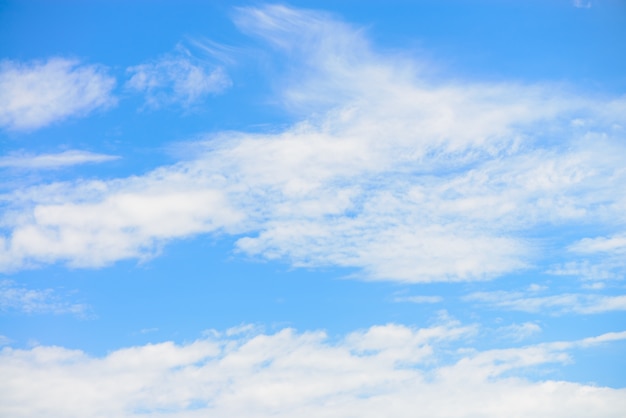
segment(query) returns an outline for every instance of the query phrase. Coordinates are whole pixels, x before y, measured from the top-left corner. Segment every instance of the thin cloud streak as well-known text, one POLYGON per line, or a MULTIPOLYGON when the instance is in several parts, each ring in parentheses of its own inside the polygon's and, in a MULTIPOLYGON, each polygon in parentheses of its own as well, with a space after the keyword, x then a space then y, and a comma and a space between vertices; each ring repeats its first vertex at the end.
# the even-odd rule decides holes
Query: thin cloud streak
POLYGON ((574 293, 568 293, 545 296, 534 296, 523 292, 503 291, 494 291, 492 292, 476 292, 463 297, 467 301, 479 303, 500 309, 530 312, 550 312, 554 314, 574 313, 579 314, 597 314, 614 311, 626 311, 626 295, 611 296, 607 295, 574 293))
POLYGON ((121 158, 113 155, 101 154, 77 150, 69 150, 59 153, 34 155, 14 153, 4 157, 0 157, 0 168, 42 169, 57 169, 77 165, 107 162, 121 158))

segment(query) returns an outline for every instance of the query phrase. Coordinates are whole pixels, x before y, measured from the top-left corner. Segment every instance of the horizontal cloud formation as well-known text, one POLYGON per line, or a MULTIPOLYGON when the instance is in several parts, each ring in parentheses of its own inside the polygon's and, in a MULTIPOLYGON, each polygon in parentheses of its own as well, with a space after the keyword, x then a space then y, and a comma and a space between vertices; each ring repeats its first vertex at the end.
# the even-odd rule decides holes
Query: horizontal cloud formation
POLYGON ((526 294, 522 292, 495 291, 493 292, 479 292, 473 293, 465 297, 466 300, 483 303, 500 309, 504 309, 531 312, 538 312, 558 314, 563 313, 572 312, 580 314, 596 314, 614 311, 626 311, 626 295, 611 296, 594 294, 582 294, 570 293, 544 296, 542 295, 526 294))
MULTIPOLYGON (((288 54, 293 65, 284 76, 288 86, 281 92, 284 106, 302 119, 280 133, 216 133, 197 145, 194 158, 138 176, 108 181, 58 183, 22 190, 3 197, 8 206, 2 221, 7 234, 0 241, 0 270, 14 270, 37 264, 64 261, 73 266, 97 267, 123 259, 153 257, 167 241, 210 232, 237 236, 236 251, 257 257, 284 260, 296 266, 335 266, 357 268, 364 279, 409 282, 485 280, 541 263, 544 251, 565 251, 573 262, 581 256, 565 249, 587 236, 546 238, 537 232, 549 225, 553 231, 583 224, 622 237, 626 209, 626 175, 623 162, 626 119, 626 99, 588 97, 550 84, 535 85, 477 82, 446 82, 443 76, 422 75, 418 62, 374 52, 360 31, 322 14, 275 6, 239 10, 236 21, 241 30, 263 39, 280 54, 288 54)), ((168 68, 157 64, 137 71, 137 75, 168 68)))
POLYGON ((109 76, 103 67, 92 65, 84 65, 76 60, 61 58, 53 58, 43 62, 33 62, 23 63, 7 60, 0 62, 0 127, 12 130, 34 130, 71 116, 83 116, 98 108, 106 108, 116 103, 111 91, 115 85, 115 79, 109 76))
POLYGON ((120 349, 98 359, 78 350, 41 346, 23 351, 6 347, 0 352, 0 415, 17 418, 37 416, 72 417, 220 417, 379 417, 383 416, 404 417, 503 417, 621 417, 626 409, 626 390, 547 380, 534 381, 514 376, 535 366, 567 361, 569 350, 626 339, 626 333, 612 333, 573 342, 558 342, 518 348, 482 351, 466 350, 448 351, 448 343, 473 336, 475 329, 452 321, 446 321, 430 328, 417 329, 391 324, 354 332, 334 343, 322 332, 298 333, 291 329, 284 329, 274 334, 257 333, 245 326, 222 334, 212 330, 205 339, 182 345, 167 342, 120 349))
POLYGON ((22 154, 15 153, 0 158, 0 168, 40 169, 54 169, 83 164, 92 163, 99 163, 118 159, 119 157, 110 155, 93 153, 85 151, 73 150, 69 150, 58 153, 34 155, 22 154))

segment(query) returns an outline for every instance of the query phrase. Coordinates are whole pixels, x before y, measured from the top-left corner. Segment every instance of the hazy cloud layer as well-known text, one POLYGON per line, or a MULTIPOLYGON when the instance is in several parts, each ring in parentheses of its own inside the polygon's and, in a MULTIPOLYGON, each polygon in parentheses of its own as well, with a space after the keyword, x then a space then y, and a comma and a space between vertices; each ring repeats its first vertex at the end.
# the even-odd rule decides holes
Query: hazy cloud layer
POLYGON ((347 417, 415 417, 416 411, 423 417, 529 417, 533 416, 568 417, 621 417, 626 409, 626 390, 548 380, 534 381, 516 376, 535 366, 569 361, 568 350, 625 339, 626 333, 614 333, 572 342, 559 342, 519 348, 482 351, 468 350, 450 351, 448 342, 473 336, 474 329, 451 321, 430 328, 416 329, 391 324, 354 332, 334 343, 322 332, 298 333, 288 328, 273 334, 260 334, 246 327, 223 333, 209 332, 207 338, 181 345, 166 342, 116 350, 103 357, 92 357, 78 350, 41 346, 26 350, 3 348, 0 355, 0 415, 13 417, 52 416, 60 418, 81 416, 98 417, 174 417, 347 417))
MULTIPOLYGON (((121 259, 153 257, 167 241, 204 233, 237 234, 236 251, 262 258, 283 260, 297 266, 334 266, 359 268, 361 278, 410 282, 485 280, 544 262, 541 254, 566 251, 569 263, 580 261, 580 254, 566 249, 588 236, 546 237, 541 231, 585 225, 618 234, 626 213, 626 174, 623 164, 626 104, 623 98, 597 99, 547 84, 529 85, 504 83, 450 82, 421 74, 418 62, 374 52, 359 30, 321 14, 271 5, 256 9, 240 9, 236 22, 243 31, 262 38, 294 64, 283 76, 285 88, 278 92, 286 108, 302 115, 301 122, 276 133, 215 133, 196 145, 193 158, 140 175, 116 180, 50 184, 3 196, 8 208, 1 220, 8 233, 0 241, 0 269, 15 270, 34 264, 64 261, 73 266, 98 267, 121 259)), ((154 71, 165 74, 164 83, 173 82, 179 64, 157 63, 136 71, 141 86, 162 85, 154 71)))
POLYGON ((111 91, 116 84, 115 79, 108 75, 106 70, 101 66, 81 64, 78 60, 59 58, 51 58, 46 61, 20 62, 5 60, 0 63, 0 126, 10 130, 34 130, 73 116, 83 116, 98 108, 106 108, 116 103, 111 91))

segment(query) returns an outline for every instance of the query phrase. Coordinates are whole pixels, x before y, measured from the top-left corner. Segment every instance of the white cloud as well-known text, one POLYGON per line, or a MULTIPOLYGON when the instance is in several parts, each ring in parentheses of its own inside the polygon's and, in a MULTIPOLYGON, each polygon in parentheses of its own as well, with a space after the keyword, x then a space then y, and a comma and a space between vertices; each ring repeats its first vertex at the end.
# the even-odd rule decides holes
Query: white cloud
POLYGON ((0 263, 8 270, 22 267, 31 263, 52 262, 62 260, 75 267, 102 266, 121 259, 134 257, 145 258, 156 254, 164 240, 180 238, 203 232, 219 232, 238 222, 242 215, 225 200, 223 192, 212 186, 212 178, 199 179, 194 183, 190 182, 188 167, 179 167, 180 171, 170 167, 166 170, 157 170, 147 176, 107 182, 94 181, 82 183, 77 190, 74 185, 56 184, 33 189, 16 195, 15 199, 23 199, 31 204, 43 200, 44 204, 35 204, 28 213, 9 213, 4 221, 20 224, 14 231, 10 239, 0 243, 0 263))
POLYGON ((105 108, 114 104, 115 100, 112 95, 112 90, 115 85, 115 79, 109 76, 104 68, 94 65, 82 65, 79 61, 61 58, 51 58, 44 62, 19 62, 7 60, 0 62, 0 126, 12 130, 34 130, 72 116, 84 116, 97 108, 105 108))
POLYGON ((587 286, 602 285, 603 281, 612 280, 620 280, 624 279, 626 272, 626 235, 623 233, 617 233, 610 236, 591 238, 584 238, 573 243, 567 247, 568 252, 573 255, 576 259, 553 267, 546 272, 556 275, 576 276, 583 280, 596 282, 587 286))
POLYGON ((626 311, 626 295, 611 295, 568 293, 544 296, 531 296, 524 292, 504 291, 493 291, 491 292, 477 292, 467 295, 464 299, 469 301, 478 302, 502 309, 530 312, 550 312, 558 314, 564 313, 595 314, 613 311, 626 311))
POLYGON ((83 164, 92 163, 102 163, 120 158, 112 155, 101 154, 77 150, 69 150, 63 152, 52 154, 46 154, 34 155, 14 153, 4 157, 0 157, 0 168, 48 169, 54 169, 83 164))
MULTIPOLYGON (((257 9, 241 9, 237 24, 244 30, 268 40, 293 63, 294 73, 285 75, 284 104, 303 113, 302 121, 274 134, 216 133, 198 145, 193 158, 146 174, 112 181, 63 183, 25 190, 5 196, 9 209, 2 220, 8 233, 0 245, 0 269, 19 269, 32 264, 65 261, 74 266, 100 266, 126 258, 144 258, 154 255, 166 241, 204 233, 237 233, 236 251, 257 257, 284 260, 296 266, 340 266, 360 269, 359 278, 416 282, 486 280, 542 262, 541 257, 551 250, 539 232, 547 225, 572 228, 582 223, 610 229, 626 218, 626 197, 616 191, 626 189, 622 155, 626 154, 616 122, 624 123, 623 98, 602 102, 546 85, 495 84, 433 80, 422 76, 407 59, 376 54, 359 31, 324 15, 276 6, 257 9), (583 127, 570 122, 579 119, 587 120, 583 127)), ((156 64, 145 68, 166 72, 169 64, 156 64)))
POLYGON ((414 417, 416 413, 430 417, 500 417, 504 416, 597 417, 619 417, 626 408, 626 390, 555 381, 533 381, 517 376, 529 367, 569 361, 568 349, 608 343, 626 338, 626 333, 612 333, 577 341, 487 351, 459 350, 449 359, 449 342, 467 336, 467 329, 456 324, 444 324, 432 328, 418 329, 390 324, 352 333, 332 343, 323 332, 298 333, 287 328, 274 334, 230 335, 212 332, 212 337, 181 345, 169 342, 119 349, 103 357, 93 357, 78 350, 41 346, 26 350, 5 347, 0 353, 0 415, 13 417, 52 416, 61 418, 78 416, 127 418, 140 416, 213 417, 379 417, 383 416, 414 417))
POLYGON ((223 68, 211 66, 206 63, 194 58, 186 49, 179 47, 177 53, 162 58, 154 62, 130 67, 126 70, 131 76, 126 84, 126 88, 146 93, 146 106, 156 108, 169 104, 177 104, 188 107, 204 99, 209 95, 220 93, 231 86, 231 82, 223 68))
POLYGON ((71 303, 67 301, 52 289, 31 289, 21 286, 10 280, 0 280, 0 311, 18 311, 28 313, 75 314, 73 315, 83 316, 87 315, 89 308, 86 304, 71 303))
POLYGON ((573 244, 568 248, 572 251, 586 254, 595 253, 608 253, 618 255, 626 255, 626 234, 620 234, 609 237, 585 238, 573 244))

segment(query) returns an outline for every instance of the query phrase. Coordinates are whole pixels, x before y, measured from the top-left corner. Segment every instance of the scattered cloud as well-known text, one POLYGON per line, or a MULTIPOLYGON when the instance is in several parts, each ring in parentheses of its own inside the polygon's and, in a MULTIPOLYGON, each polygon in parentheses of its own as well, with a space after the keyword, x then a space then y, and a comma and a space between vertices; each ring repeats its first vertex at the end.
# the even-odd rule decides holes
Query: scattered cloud
MULTIPOLYGON (((322 14, 276 6, 255 9, 240 9, 236 21, 242 30, 266 40, 294 63, 281 92, 286 107, 303 113, 300 121, 276 133, 218 132, 199 142, 192 158, 133 177, 102 181, 56 183, 24 190, 0 197, 8 204, 2 220, 7 233, 0 243, 0 269, 15 270, 42 263, 67 262, 70 266, 99 267, 122 259, 154 257, 168 241, 205 233, 236 235, 235 251, 253 257, 284 261, 296 266, 333 266, 357 268, 362 279, 419 282, 487 280, 540 263, 552 241, 559 251, 573 243, 536 237, 548 225, 573 229, 579 224, 612 230, 626 218, 626 198, 615 190, 626 189, 623 141, 613 126, 624 122, 623 98, 600 101, 553 86, 445 81, 425 78, 408 59, 378 54, 371 49, 362 31, 322 14), (587 120, 583 127, 570 122, 581 119, 587 120)), ((184 86, 176 93, 177 72, 184 81, 189 68, 200 64, 176 64, 192 59, 181 53, 183 58, 168 58, 135 70, 136 83, 156 92, 165 84, 179 101, 193 100, 184 86)))
POLYGON ((571 261, 551 267, 546 273, 563 276, 574 276, 588 282, 595 282, 586 286, 602 286, 604 281, 610 281, 623 280, 626 274, 626 235, 622 233, 618 233, 610 236, 591 238, 584 238, 573 243, 567 247, 568 252, 576 257, 575 261, 571 261))
POLYGON ((32 314, 41 314, 45 313, 60 314, 73 314, 79 316, 83 316, 87 315, 89 308, 87 305, 68 302, 56 292, 52 289, 31 289, 21 286, 10 280, 0 280, 0 312, 13 311, 17 311, 32 314))
POLYGON ((584 258, 576 261, 571 261, 560 265, 554 266, 546 271, 549 274, 560 276, 573 276, 585 281, 592 282, 601 283, 608 280, 619 280, 624 278, 624 269, 626 265, 623 259, 608 258, 592 261, 584 258))
POLYGON ((0 62, 0 126, 10 130, 28 131, 37 129, 72 116, 84 116, 96 109, 112 106, 116 101, 112 95, 112 90, 116 83, 115 79, 107 74, 106 69, 100 66, 82 64, 77 60, 56 57, 45 61, 21 62, 6 60, 0 62))
POLYGON ((120 158, 112 155, 101 154, 77 150, 69 150, 63 152, 52 154, 46 154, 32 155, 21 153, 14 153, 0 158, 0 168, 44 169, 56 169, 71 166, 90 163, 102 163, 120 158))
POLYGON ((596 314, 613 311, 626 311, 626 295, 605 295, 593 294, 571 293, 543 296, 534 296, 523 292, 507 291, 494 291, 492 292, 477 292, 467 295, 464 299, 468 301, 476 302, 501 309, 529 312, 551 312, 555 314, 571 313, 584 314, 596 314))
POLYGON ((516 375, 533 366, 570 361, 568 349, 608 343, 626 338, 626 333, 611 333, 578 341, 553 343, 517 348, 481 351, 467 349, 448 355, 447 343, 467 337, 467 329, 456 324, 443 324, 432 328, 418 329, 391 324, 352 333, 333 343, 323 332, 298 333, 291 329, 284 329, 274 334, 251 334, 210 332, 210 337, 181 345, 168 342, 118 349, 103 357, 93 357, 81 351, 57 347, 39 346, 25 350, 6 347, 0 351, 0 415, 13 417, 50 416, 60 417, 81 416, 99 417, 112 416, 126 418, 142 416, 211 417, 235 416, 256 417, 349 417, 415 417, 415 410, 428 417, 498 417, 507 416, 596 417, 617 417, 626 409, 626 390, 549 380, 534 381, 516 375))
POLYGON ((130 79, 126 82, 126 87, 132 90, 145 93, 147 107, 156 108, 171 104, 177 104, 184 107, 188 107, 205 99, 208 95, 221 93, 232 85, 231 81, 222 67, 213 66, 199 59, 193 57, 189 51, 182 47, 178 47, 176 53, 168 55, 154 62, 130 67, 126 70, 130 75, 130 79))
POLYGON ((572 244, 569 248, 572 251, 585 254, 596 253, 608 253, 618 255, 626 255, 626 234, 620 234, 609 237, 585 238, 572 244))

